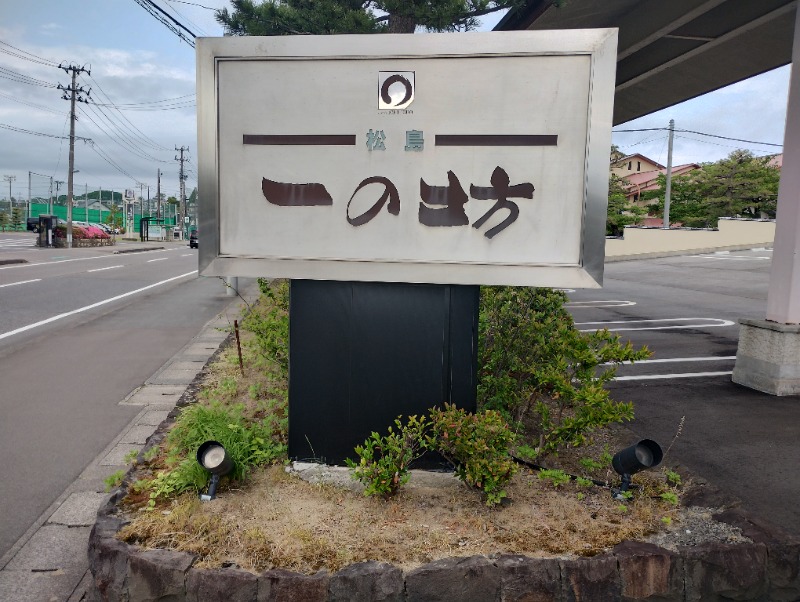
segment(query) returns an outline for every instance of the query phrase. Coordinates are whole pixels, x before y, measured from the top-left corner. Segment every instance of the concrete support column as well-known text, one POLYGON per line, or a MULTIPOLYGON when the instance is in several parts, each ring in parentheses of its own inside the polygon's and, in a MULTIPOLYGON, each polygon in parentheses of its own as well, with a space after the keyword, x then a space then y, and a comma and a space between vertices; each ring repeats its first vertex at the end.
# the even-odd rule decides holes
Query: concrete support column
POLYGON ((768 295, 766 320, 742 320, 736 362, 732 377, 734 382, 775 395, 800 395, 800 299, 800 9, 795 16, 794 38, 783 157, 777 207, 775 240, 768 295))

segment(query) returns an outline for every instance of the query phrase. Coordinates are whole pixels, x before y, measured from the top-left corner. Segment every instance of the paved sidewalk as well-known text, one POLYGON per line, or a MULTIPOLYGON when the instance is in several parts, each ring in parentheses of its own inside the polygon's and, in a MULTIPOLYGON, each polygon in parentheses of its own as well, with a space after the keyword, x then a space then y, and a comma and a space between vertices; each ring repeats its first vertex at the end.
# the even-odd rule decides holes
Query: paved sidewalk
MULTIPOLYGON (((142 449, 147 439, 168 415, 189 385, 230 333, 233 320, 241 315, 244 303, 239 297, 233 297, 224 312, 207 323, 195 337, 143 384, 118 403, 141 407, 140 411, 117 438, 100 454, 0 560, 0 602, 86 602, 91 599, 87 594, 91 578, 88 568, 87 550, 89 534, 98 510, 111 496, 105 492, 104 478, 120 470, 127 470, 125 459, 128 454, 142 449)), ((249 303, 258 297, 257 283, 253 282, 246 290, 240 292, 249 303)), ((138 243, 138 247, 131 246, 126 249, 153 250, 157 243, 138 243)))

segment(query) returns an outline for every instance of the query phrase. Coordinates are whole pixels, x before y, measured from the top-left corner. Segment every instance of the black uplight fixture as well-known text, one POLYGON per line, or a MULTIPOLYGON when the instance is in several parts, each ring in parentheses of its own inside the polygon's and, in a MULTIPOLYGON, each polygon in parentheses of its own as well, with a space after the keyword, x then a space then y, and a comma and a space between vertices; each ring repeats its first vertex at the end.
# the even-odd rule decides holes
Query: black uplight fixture
POLYGON ((624 500, 626 496, 624 494, 629 488, 633 474, 657 466, 662 461, 663 455, 661 448, 655 441, 645 439, 617 453, 612 460, 612 466, 617 473, 621 475, 621 485, 619 489, 612 489, 612 496, 616 499, 624 500))
POLYGON ((234 465, 233 461, 227 453, 224 447, 220 443, 210 440, 205 442, 198 448, 196 456, 198 463, 212 474, 207 494, 201 494, 200 499, 204 501, 209 501, 215 498, 216 491, 220 478, 232 471, 234 465))

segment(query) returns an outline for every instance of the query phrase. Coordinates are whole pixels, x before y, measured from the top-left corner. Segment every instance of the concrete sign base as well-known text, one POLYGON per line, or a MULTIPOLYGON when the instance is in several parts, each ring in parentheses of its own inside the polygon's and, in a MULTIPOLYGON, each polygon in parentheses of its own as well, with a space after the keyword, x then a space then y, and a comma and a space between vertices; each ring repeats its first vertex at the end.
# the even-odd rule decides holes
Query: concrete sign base
POLYGON ((732 377, 733 382, 777 396, 800 395, 800 325, 790 325, 764 320, 740 319, 741 327, 736 362, 732 377))

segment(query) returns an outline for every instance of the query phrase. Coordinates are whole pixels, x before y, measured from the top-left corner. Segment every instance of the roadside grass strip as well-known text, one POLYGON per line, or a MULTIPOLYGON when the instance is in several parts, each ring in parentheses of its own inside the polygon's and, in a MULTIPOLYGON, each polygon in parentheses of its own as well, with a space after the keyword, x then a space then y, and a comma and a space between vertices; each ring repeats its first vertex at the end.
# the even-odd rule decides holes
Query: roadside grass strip
POLYGON ((592 328, 577 328, 581 332, 589 332, 605 328, 613 332, 628 331, 651 330, 686 329, 710 328, 734 326, 735 322, 729 320, 709 318, 673 318, 669 319, 655 319, 589 322, 575 323, 575 327, 588 326, 592 328), (679 323, 681 324, 663 325, 648 325, 659 323, 679 323), (632 326, 639 324, 643 326, 632 326))

